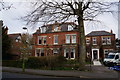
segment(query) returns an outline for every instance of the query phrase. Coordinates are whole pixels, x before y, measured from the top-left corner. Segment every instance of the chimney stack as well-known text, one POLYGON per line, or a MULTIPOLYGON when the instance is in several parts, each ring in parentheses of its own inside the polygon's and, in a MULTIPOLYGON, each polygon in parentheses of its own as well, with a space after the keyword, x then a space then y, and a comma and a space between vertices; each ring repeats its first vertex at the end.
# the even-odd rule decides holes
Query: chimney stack
POLYGON ((112 28, 110 32, 111 33, 113 33, 112 28))

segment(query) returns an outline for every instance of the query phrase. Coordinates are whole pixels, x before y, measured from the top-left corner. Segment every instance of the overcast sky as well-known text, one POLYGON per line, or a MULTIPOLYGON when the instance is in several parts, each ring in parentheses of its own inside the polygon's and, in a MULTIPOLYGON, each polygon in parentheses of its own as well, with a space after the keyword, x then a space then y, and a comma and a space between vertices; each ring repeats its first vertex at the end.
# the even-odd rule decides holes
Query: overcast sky
MULTIPOLYGON (((6 4, 10 4, 12 3, 13 5, 13 7, 9 10, 4 10, 0 11, 0 19, 3 20, 5 25, 8 26, 9 30, 8 32, 9 34, 16 33, 20 33, 27 32, 21 28, 25 26, 25 22, 21 21, 23 20, 18 20, 19 18, 27 13, 26 11, 29 11, 31 9, 29 3, 27 2, 16 0, 18 1, 14 1, 12 2, 11 0, 11 2, 7 1, 6 4)), ((112 32, 116 34, 116 37, 118 37, 118 14, 103 14, 105 15, 101 15, 96 18, 98 19, 102 22, 101 23, 91 22, 85 22, 85 33, 88 34, 89 32, 97 30, 98 31, 103 30, 111 32, 109 31, 112 30, 114 31, 112 32)), ((36 26, 33 30, 33 27, 32 29, 28 27, 28 28, 29 33, 34 33, 38 27, 42 26, 43 25, 38 25, 40 26, 36 26)), ((115 10, 119 9, 117 7, 113 7, 114 11, 115 10)))

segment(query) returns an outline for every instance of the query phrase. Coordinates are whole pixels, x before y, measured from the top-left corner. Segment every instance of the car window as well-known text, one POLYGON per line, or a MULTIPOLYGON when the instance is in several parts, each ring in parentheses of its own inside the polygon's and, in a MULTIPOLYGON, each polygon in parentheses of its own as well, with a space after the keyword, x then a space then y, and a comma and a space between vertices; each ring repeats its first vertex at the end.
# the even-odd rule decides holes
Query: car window
POLYGON ((116 56, 114 55, 108 55, 107 57, 108 59, 112 59, 116 56))
POLYGON ((116 55, 115 59, 119 59, 119 55, 116 55))

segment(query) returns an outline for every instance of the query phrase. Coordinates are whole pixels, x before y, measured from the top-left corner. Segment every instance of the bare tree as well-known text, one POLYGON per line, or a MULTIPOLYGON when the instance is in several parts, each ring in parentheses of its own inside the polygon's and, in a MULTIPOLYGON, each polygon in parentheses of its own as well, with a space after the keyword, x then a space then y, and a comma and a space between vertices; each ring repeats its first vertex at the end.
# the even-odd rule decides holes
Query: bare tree
POLYGON ((77 21, 78 26, 77 26, 79 33, 79 37, 80 37, 79 41, 80 47, 80 54, 79 58, 80 64, 80 69, 84 69, 85 65, 86 48, 85 39, 84 25, 84 21, 88 20, 93 21, 94 21, 95 17, 96 17, 101 14, 105 12, 113 12, 108 9, 115 3, 96 2, 92 2, 92 0, 64 0, 66 1, 62 0, 50 0, 52 1, 44 0, 37 0, 36 2, 32 2, 34 9, 23 18, 26 22, 27 20, 27 24, 33 25, 39 23, 37 22, 42 22, 47 23, 56 21, 63 22, 68 21, 66 20, 75 19, 73 20, 77 21))
POLYGON ((8 2, 4 2, 3 0, 0 0, 0 11, 5 10, 7 10, 11 8, 12 6, 13 8, 13 4, 9 4, 8 2))

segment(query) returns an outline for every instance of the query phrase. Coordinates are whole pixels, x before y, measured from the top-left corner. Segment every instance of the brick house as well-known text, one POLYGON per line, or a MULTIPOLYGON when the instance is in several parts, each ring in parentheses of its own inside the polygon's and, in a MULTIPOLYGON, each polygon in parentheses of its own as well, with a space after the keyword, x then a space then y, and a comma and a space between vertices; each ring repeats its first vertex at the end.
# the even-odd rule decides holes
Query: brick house
POLYGON ((86 40, 87 54, 88 55, 90 56, 91 54, 91 59, 94 60, 95 59, 100 60, 107 56, 110 51, 114 51, 115 49, 116 44, 115 39, 115 33, 114 35, 111 29, 111 32, 103 31, 93 31, 90 33, 86 35, 86 40))
POLYGON ((17 33, 15 34, 8 34, 8 35, 11 40, 11 52, 10 50, 12 57, 12 59, 19 59, 20 58, 20 54, 21 54, 19 49, 21 44, 21 33, 17 33))
POLYGON ((61 55, 67 58, 68 59, 73 59, 77 58, 79 53, 78 52, 79 45, 78 38, 79 38, 77 29, 76 28, 76 24, 71 22, 61 23, 55 22, 54 24, 50 24, 42 26, 33 34, 34 41, 33 50, 34 51, 33 56, 41 56, 56 55, 61 55))

